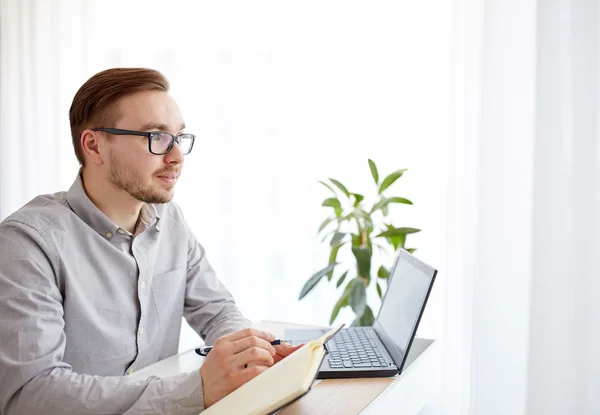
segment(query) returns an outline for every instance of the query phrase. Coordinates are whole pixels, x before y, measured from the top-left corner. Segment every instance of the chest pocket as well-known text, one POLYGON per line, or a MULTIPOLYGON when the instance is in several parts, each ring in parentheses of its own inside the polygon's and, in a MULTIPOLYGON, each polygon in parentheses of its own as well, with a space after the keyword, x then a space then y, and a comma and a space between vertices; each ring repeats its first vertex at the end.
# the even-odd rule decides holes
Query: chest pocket
POLYGON ((187 267, 180 267, 180 268, 155 275, 152 280, 151 287, 152 298, 153 298, 160 324, 170 324, 181 319, 184 304, 186 283, 187 271, 187 267))

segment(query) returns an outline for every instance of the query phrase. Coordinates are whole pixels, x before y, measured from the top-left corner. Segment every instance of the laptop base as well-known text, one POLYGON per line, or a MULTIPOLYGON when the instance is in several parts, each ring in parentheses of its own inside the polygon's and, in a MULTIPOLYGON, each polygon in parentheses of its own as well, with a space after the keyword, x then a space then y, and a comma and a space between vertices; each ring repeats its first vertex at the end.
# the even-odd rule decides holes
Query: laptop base
POLYGON ((339 370, 328 368, 323 368, 323 365, 319 370, 317 375, 317 379, 349 378, 369 378, 388 377, 392 377, 398 374, 398 370, 395 366, 391 369, 387 369, 375 370, 372 369, 368 370, 361 370, 353 368, 343 370, 339 370))
MULTIPOLYGON (((356 367, 349 361, 342 360, 350 365, 345 367, 340 361, 339 355, 335 344, 330 341, 325 346, 327 353, 322 363, 317 376, 318 379, 344 378, 363 378, 392 377, 398 374, 398 368, 394 363, 390 363, 392 359, 386 351, 382 352, 383 354, 379 359, 369 363, 368 367, 356 367), (378 366, 372 366, 373 363, 378 366), (337 357, 337 364, 335 361, 337 357)), ((285 339, 290 340, 293 345, 305 343, 319 337, 328 330, 324 329, 310 329, 298 328, 298 329, 285 329, 285 339)), ((380 350, 385 350, 385 346, 377 339, 374 340, 380 350)), ((364 329, 351 327, 352 328, 342 329, 341 333, 364 329)))

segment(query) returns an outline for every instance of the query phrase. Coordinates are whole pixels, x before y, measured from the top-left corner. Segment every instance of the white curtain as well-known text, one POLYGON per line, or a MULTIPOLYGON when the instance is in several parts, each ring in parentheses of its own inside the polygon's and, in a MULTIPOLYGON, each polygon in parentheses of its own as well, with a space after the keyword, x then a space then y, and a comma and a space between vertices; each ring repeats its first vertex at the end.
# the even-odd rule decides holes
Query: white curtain
POLYGON ((597 1, 555 0, 539 4, 537 37, 536 122, 533 169, 532 240, 531 280, 530 287, 528 393, 527 410, 533 413, 588 414, 600 413, 600 334, 600 238, 600 64, 600 7, 597 1))
MULTIPOLYGON (((2 147, 0 219, 36 195, 68 188, 77 170, 70 137, 67 114, 75 90, 94 73, 112 66, 146 66, 162 70, 172 82, 172 92, 184 113, 188 130, 199 136, 193 152, 189 157, 175 196, 200 241, 206 246, 210 261, 249 318, 326 324, 339 294, 333 285, 323 283, 301 302, 296 299, 306 279, 327 264, 328 247, 322 244, 315 231, 329 212, 320 205, 329 192, 317 182, 332 177, 371 200, 376 194, 366 159, 373 158, 383 175, 404 167, 409 170, 395 185, 397 195, 411 199, 415 205, 393 207, 391 222, 424 230, 408 239, 423 260, 437 265, 445 223, 437 205, 444 187, 437 179, 440 171, 434 149, 444 133, 444 126, 436 122, 444 109, 440 95, 442 80, 441 1, 405 2, 308 2, 287 5, 277 1, 244 2, 138 1, 83 1, 1 0, 0 138, 2 147)), ((443 301, 442 289, 436 287, 420 331, 423 336, 437 337, 440 330, 443 301)), ((339 319, 351 321, 351 311, 343 310, 339 319)), ((373 306, 378 305, 376 290, 369 293, 373 306)), ((198 340, 189 336, 185 348, 198 340)))
MULTIPOLYGON (((74 92, 91 75, 110 66, 151 66, 166 73, 189 126, 200 138, 188 159, 176 198, 200 241, 206 246, 212 263, 248 317, 325 324, 337 296, 333 288, 322 284, 301 303, 296 298, 305 280, 327 262, 327 247, 319 244, 315 230, 327 211, 318 205, 327 194, 316 181, 334 176, 356 192, 368 192, 371 180, 365 159, 374 158, 385 172, 408 167, 408 173, 398 183, 398 193, 416 204, 392 212, 395 222, 424 229, 411 240, 419 256, 441 270, 419 334, 442 340, 441 396, 428 406, 426 414, 600 414, 599 308, 600 284, 596 279, 598 240, 598 106, 599 11, 596 1, 570 0, 431 0, 416 2, 251 2, 0 0, 0 219, 37 194, 68 188, 77 169, 71 146, 67 114, 74 92)), ((193 346, 197 339, 186 330, 182 348, 193 346)))
MULTIPOLYGON (((472 276, 471 303, 463 303, 471 311, 471 358, 461 367, 470 373, 468 403, 462 407, 476 414, 600 414, 600 357, 600 284, 598 280, 599 222, 599 71, 600 46, 598 27, 600 10, 596 1, 567 0, 527 1, 488 0, 483 2, 481 33, 480 117, 473 163, 477 195, 472 218, 475 233, 474 242, 465 259, 472 276)), ((443 339, 457 343, 447 331, 443 339)), ((447 386, 454 374, 445 372, 447 386)))

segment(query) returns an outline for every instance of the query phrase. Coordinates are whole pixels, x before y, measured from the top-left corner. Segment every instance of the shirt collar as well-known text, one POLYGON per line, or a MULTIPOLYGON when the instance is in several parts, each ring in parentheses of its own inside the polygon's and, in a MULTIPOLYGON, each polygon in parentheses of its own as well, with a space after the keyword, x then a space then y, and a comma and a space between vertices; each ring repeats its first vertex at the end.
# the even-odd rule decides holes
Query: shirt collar
POLYGON ((150 204, 144 203, 142 207, 136 228, 134 231, 136 236, 141 233, 147 228, 155 224, 156 229, 160 232, 160 226, 159 222, 160 218, 160 215, 157 208, 154 204, 150 204))
MULTIPOLYGON (((90 200, 85 191, 80 171, 76 179, 67 193, 67 202, 76 215, 97 232, 104 237, 110 239, 117 234, 124 235, 133 235, 121 228, 109 218, 90 200)), ((136 229, 136 235, 140 233, 146 228, 155 225, 156 229, 160 231, 159 221, 160 217, 159 211, 154 204, 143 203, 138 229, 136 229)))

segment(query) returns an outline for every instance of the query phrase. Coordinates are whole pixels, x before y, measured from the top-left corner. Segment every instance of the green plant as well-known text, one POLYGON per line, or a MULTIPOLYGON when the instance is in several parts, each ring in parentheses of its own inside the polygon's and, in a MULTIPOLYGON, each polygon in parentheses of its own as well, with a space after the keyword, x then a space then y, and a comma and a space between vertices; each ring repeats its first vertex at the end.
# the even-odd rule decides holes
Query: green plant
POLYGON ((393 204, 402 204, 413 205, 410 200, 400 197, 387 197, 384 192, 401 177, 406 169, 396 170, 380 181, 376 165, 370 158, 368 162, 377 190, 376 200, 370 208, 366 208, 363 195, 351 192, 340 182, 330 177, 329 181, 341 194, 343 200, 329 183, 318 181, 332 192, 333 196, 323 201, 322 206, 333 209, 333 214, 325 219, 318 229, 318 233, 325 233, 322 243, 328 239, 331 249, 327 266, 313 275, 304 285, 299 296, 300 301, 326 276, 329 282, 337 274, 336 288, 340 288, 348 280, 340 296, 331 313, 330 324, 334 322, 342 308, 350 306, 356 316, 352 324, 354 326, 372 326, 374 319, 372 308, 367 304, 367 288, 374 282, 380 299, 383 294, 382 284, 386 286, 391 270, 382 264, 376 272, 372 269, 373 246, 377 246, 382 252, 389 252, 391 246, 395 252, 400 246, 412 253, 416 248, 405 248, 407 235, 419 232, 420 229, 405 227, 396 227, 388 223, 389 206, 393 204), (342 267, 342 263, 337 261, 340 249, 349 246, 356 263, 349 267, 342 267), (378 242, 387 242, 387 248, 378 242))

